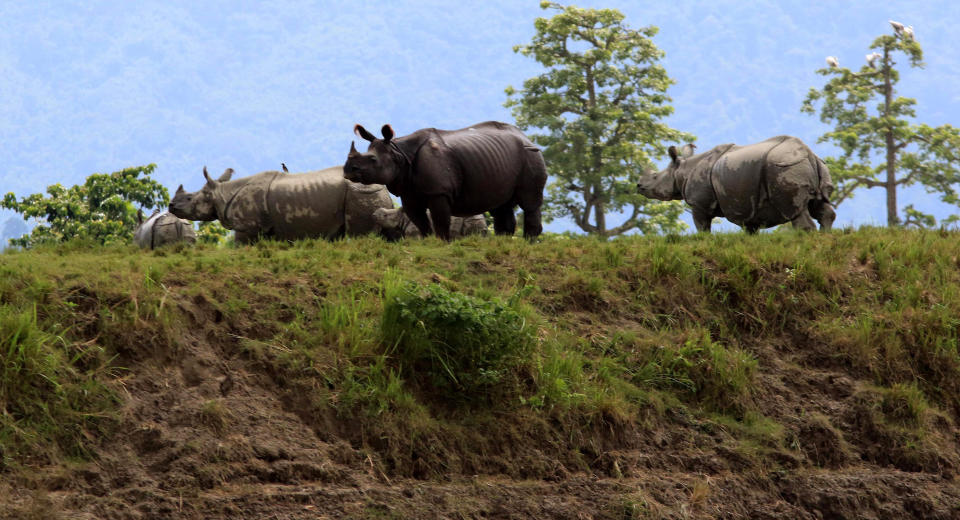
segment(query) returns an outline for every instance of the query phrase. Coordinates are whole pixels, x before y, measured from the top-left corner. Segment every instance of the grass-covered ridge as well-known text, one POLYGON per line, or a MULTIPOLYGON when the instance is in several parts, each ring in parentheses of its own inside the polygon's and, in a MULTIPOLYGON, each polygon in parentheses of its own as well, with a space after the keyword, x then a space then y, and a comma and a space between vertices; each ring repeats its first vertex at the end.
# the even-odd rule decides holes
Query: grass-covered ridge
MULTIPOLYGON (((581 470, 614 477, 637 471, 623 450, 654 453, 667 447, 690 455, 713 445, 732 468, 835 468, 864 463, 912 471, 953 472, 960 462, 952 437, 960 408, 960 235, 943 232, 865 229, 854 232, 742 234, 623 238, 611 241, 550 236, 538 243, 502 237, 475 237, 448 244, 433 240, 386 243, 375 238, 259 244, 242 248, 182 247, 147 253, 129 247, 95 248, 68 245, 0 255, 0 337, 4 380, 0 447, 7 469, 72 457, 91 458, 117 437, 125 400, 139 397, 126 380, 146 367, 171 366, 199 345, 268 379, 285 405, 326 440, 341 439, 363 452, 380 475, 430 478, 482 474, 553 478, 581 470)), ((225 436, 244 414, 221 398, 206 399, 190 416, 197 426, 225 436)))

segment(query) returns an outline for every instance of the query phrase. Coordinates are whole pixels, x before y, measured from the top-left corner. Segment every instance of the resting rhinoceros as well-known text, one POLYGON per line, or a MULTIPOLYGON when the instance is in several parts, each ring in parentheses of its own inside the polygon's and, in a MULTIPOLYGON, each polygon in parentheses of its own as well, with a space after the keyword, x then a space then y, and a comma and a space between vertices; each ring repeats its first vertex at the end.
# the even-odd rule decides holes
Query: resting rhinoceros
POLYGON ((355 126, 354 131, 370 143, 367 153, 359 153, 352 143, 344 168, 345 178, 367 184, 385 184, 392 194, 399 196, 406 213, 424 236, 431 232, 426 212, 429 207, 434 231, 442 238, 449 241, 450 215, 466 217, 490 211, 494 219, 494 229, 497 234, 513 234, 516 227, 515 207, 519 205, 524 213, 524 237, 532 238, 541 234, 541 208, 547 175, 544 160, 538 148, 514 126, 498 122, 485 122, 460 130, 448 131, 428 128, 394 139, 393 129, 388 125, 382 126, 383 139, 377 139, 360 125, 355 126))
MULTIPOLYGON (((420 232, 401 208, 391 209, 379 208, 373 212, 373 217, 381 229, 381 234, 389 240, 398 240, 402 238, 415 238, 421 236, 420 232)), ((484 235, 488 232, 485 215, 474 215, 469 217, 451 217, 450 226, 450 238, 453 239, 475 234, 484 235)))
POLYGON ((663 200, 684 200, 691 208, 696 229, 709 232, 713 217, 724 217, 751 232, 789 222, 796 228, 815 229, 813 218, 820 222, 821 230, 829 230, 837 214, 828 200, 834 188, 827 167, 800 139, 788 136, 778 136, 755 144, 743 146, 731 144, 720 145, 700 154, 692 155, 692 147, 684 147, 686 153, 679 154, 673 145, 669 149, 671 163, 664 171, 643 176, 638 183, 638 191, 647 197, 663 200))
POLYGON ((142 212, 138 212, 138 226, 134 233, 134 243, 142 248, 152 249, 167 244, 179 242, 195 243, 197 238, 191 221, 181 219, 168 212, 162 212, 155 210, 153 214, 144 222, 142 212))
POLYGON ((205 221, 219 220, 225 228, 235 230, 235 238, 238 243, 248 243, 262 236, 286 240, 320 237, 331 239, 346 235, 358 235, 380 231, 371 214, 378 208, 391 208, 393 203, 385 187, 381 185, 364 186, 344 180, 342 168, 333 167, 322 170, 298 174, 269 171, 230 181, 233 170, 228 168, 218 180, 212 180, 204 167, 205 185, 200 191, 189 193, 180 186, 170 204, 170 212, 182 218, 205 221))

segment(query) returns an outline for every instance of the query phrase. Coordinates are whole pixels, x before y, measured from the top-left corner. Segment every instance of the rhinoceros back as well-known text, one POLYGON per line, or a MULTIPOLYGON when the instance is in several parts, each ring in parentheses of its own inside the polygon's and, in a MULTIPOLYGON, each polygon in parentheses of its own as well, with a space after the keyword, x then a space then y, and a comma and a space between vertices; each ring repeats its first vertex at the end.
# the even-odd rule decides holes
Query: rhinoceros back
POLYGON ((163 245, 182 241, 192 243, 196 242, 196 235, 190 221, 178 218, 168 212, 157 212, 138 227, 134 235, 134 243, 140 247, 152 249, 163 245))
POLYGON ((755 144, 731 147, 716 163, 711 172, 711 181, 716 193, 718 203, 725 217, 738 225, 754 225, 760 227, 768 227, 790 221, 804 209, 811 198, 817 198, 820 180, 816 170, 816 156, 797 137, 779 136, 755 144))
POLYGON ((344 202, 346 187, 341 166, 326 169, 299 174, 279 174, 270 184, 267 196, 267 210, 270 220, 272 234, 278 239, 289 240, 311 237, 335 238, 344 232, 344 202))

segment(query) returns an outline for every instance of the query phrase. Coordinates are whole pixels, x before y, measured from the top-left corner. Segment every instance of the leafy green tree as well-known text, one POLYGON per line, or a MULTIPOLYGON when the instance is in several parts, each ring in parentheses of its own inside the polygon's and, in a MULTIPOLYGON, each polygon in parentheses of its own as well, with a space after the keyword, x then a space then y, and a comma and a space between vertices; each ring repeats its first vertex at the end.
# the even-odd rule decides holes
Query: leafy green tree
POLYGON ((637 178, 652 166, 650 157, 663 157, 667 144, 694 140, 693 136, 670 128, 660 120, 673 112, 667 90, 673 82, 658 62, 665 54, 650 40, 659 30, 652 26, 636 30, 626 26, 623 13, 613 9, 586 9, 543 1, 540 8, 557 11, 551 18, 537 18, 534 23, 536 32, 531 44, 515 46, 513 51, 538 60, 548 71, 525 81, 521 92, 508 86, 506 107, 511 108, 518 126, 523 129, 533 128, 542 132, 530 137, 541 145, 552 181, 548 187, 545 208, 546 219, 570 217, 583 231, 607 237, 638 229, 645 233, 678 231, 686 226, 678 219, 683 209, 682 203, 653 201, 636 193, 637 178), (614 227, 608 225, 608 213, 622 212, 628 215, 623 223, 614 227))
POLYGON ((935 218, 909 205, 903 209, 904 219, 900 215, 897 200, 898 188, 919 183, 932 193, 938 193, 944 202, 960 205, 957 192, 960 140, 958 129, 948 124, 936 127, 910 122, 915 116, 916 99, 897 96, 896 87, 900 77, 895 58, 899 55, 904 56, 912 68, 924 67, 922 49, 911 31, 901 28, 894 29, 894 34, 880 36, 872 44, 865 64, 855 72, 836 63, 816 72, 830 78, 821 90, 811 88, 802 106, 803 113, 815 114, 819 102, 821 122, 835 125, 834 129, 820 137, 818 142, 831 142, 841 149, 842 156, 825 158, 837 187, 833 204, 838 205, 860 188, 880 188, 886 190, 887 222, 889 226, 905 225, 930 226, 935 224, 935 218))
POLYGON ((25 220, 35 218, 40 222, 30 233, 19 238, 10 239, 11 246, 30 247, 41 243, 60 242, 76 238, 88 240, 103 244, 117 241, 124 242, 131 240, 136 226, 138 209, 149 209, 166 206, 169 201, 168 189, 149 177, 156 167, 155 163, 144 166, 132 167, 109 174, 93 174, 86 179, 85 183, 66 188, 59 184, 50 185, 44 194, 32 194, 18 201, 14 193, 7 193, 0 202, 0 206, 20 213, 25 220))
POLYGON ((205 221, 198 223, 197 236, 198 241, 202 243, 215 245, 223 243, 227 240, 227 236, 230 231, 224 227, 219 221, 205 221))

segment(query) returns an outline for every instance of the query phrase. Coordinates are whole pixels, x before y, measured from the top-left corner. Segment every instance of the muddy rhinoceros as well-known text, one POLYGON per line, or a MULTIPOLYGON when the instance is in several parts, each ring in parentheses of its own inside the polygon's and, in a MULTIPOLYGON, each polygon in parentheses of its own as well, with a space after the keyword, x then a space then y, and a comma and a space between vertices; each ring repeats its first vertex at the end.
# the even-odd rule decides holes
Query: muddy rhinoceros
MULTIPOLYGON (((389 240, 398 240, 404 238, 415 238, 421 236, 420 232, 410 219, 401 208, 391 209, 379 208, 372 213, 374 219, 380 227, 382 235, 389 240)), ((487 225, 485 216, 481 214, 467 217, 450 217, 450 231, 449 235, 451 239, 459 238, 465 236, 475 234, 485 235, 487 231, 487 225)))
POLYGON ((179 242, 196 243, 196 234, 190 221, 179 218, 168 212, 155 211, 147 220, 143 220, 143 213, 138 211, 138 226, 134 233, 134 243, 142 248, 151 249, 164 245, 179 242))
POLYGON ((341 166, 321 170, 298 174, 291 174, 278 171, 268 171, 231 181, 233 170, 228 168, 218 180, 212 180, 204 167, 205 185, 200 191, 189 193, 180 186, 170 204, 170 212, 182 218, 205 221, 219 220, 224 227, 235 231, 235 238, 238 243, 248 243, 262 236, 284 240, 321 237, 332 239, 348 234, 352 236, 378 232, 379 228, 373 218, 373 212, 379 208, 392 208, 393 203, 384 185, 366 186, 345 180, 341 166))
POLYGON ((713 217, 724 217, 751 232, 789 222, 799 229, 815 229, 814 219, 818 220, 822 230, 829 230, 836 216, 834 209, 829 200, 833 187, 828 168, 800 139, 788 136, 778 136, 758 143, 744 146, 725 144, 693 156, 693 147, 687 146, 681 154, 672 145, 669 149, 671 164, 661 172, 644 175, 638 182, 638 191, 647 197, 663 200, 684 200, 691 208, 697 230, 709 232, 713 217))
POLYGON ((359 125, 354 126, 355 132, 371 143, 366 153, 360 153, 352 143, 344 168, 345 178, 367 184, 385 184, 392 194, 399 196, 407 214, 423 235, 429 234, 431 229, 425 210, 430 209, 433 228, 441 238, 448 239, 450 216, 466 217, 491 211, 496 234, 513 234, 516 227, 515 207, 519 205, 524 213, 523 236, 533 238, 542 233, 541 209, 547 172, 540 150, 517 128, 508 124, 490 121, 459 130, 422 129, 406 136, 395 138, 391 125, 384 125, 381 130, 383 138, 379 139, 359 125))

